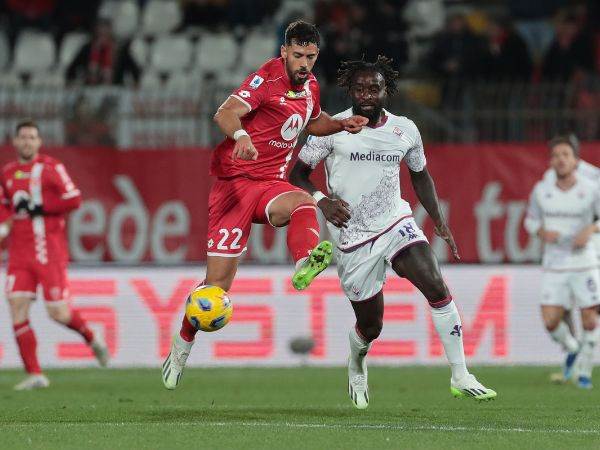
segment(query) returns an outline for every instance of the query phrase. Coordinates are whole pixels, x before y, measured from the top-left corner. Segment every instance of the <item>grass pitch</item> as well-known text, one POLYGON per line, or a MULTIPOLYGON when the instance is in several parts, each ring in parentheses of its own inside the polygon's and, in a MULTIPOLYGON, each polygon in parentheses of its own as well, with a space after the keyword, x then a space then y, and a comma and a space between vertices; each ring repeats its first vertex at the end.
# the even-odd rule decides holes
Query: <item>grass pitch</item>
POLYGON ((537 367, 483 368, 472 370, 483 382, 499 392, 498 400, 478 404, 470 399, 453 399, 449 392, 449 370, 445 368, 371 368, 369 375, 371 404, 366 411, 355 410, 346 394, 346 371, 340 368, 248 369, 187 369, 177 391, 164 390, 158 366, 155 370, 52 370, 47 372, 52 384, 49 389, 32 392, 13 392, 12 387, 22 376, 21 372, 0 370, 0 449, 136 449, 343 449, 504 449, 511 448, 576 449, 600 448, 600 391, 580 391, 571 385, 557 386, 547 382, 550 369, 537 367))

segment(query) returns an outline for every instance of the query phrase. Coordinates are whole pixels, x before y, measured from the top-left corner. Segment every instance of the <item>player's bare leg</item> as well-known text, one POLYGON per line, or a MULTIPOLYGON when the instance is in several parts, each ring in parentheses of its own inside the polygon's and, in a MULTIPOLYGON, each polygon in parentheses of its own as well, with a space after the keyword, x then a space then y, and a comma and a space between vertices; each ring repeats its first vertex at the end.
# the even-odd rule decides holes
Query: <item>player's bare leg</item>
POLYGON ((408 279, 414 286, 418 288, 428 301, 431 307, 432 321, 441 340, 452 372, 451 383, 451 393, 456 397, 471 397, 477 400, 488 400, 497 397, 496 392, 483 386, 473 375, 468 372, 465 361, 462 332, 462 326, 459 314, 441 274, 436 258, 429 244, 421 242, 402 250, 392 261, 393 270, 400 276, 408 279))
MULTIPOLYGON (((170 390, 175 389, 179 383, 188 357, 195 340, 195 336, 198 330, 189 322, 184 313, 180 332, 174 335, 170 351, 162 366, 162 378, 164 386, 170 390)), ((206 277, 202 284, 218 286, 228 292, 231 287, 237 270, 239 258, 235 257, 213 256, 209 255, 207 258, 207 266, 206 277)))
POLYGON ((316 202, 308 193, 300 191, 291 191, 283 194, 274 199, 268 210, 269 220, 271 224, 277 227, 288 225, 287 245, 297 268, 292 279, 293 286, 299 290, 307 288, 315 277, 331 264, 333 253, 333 245, 328 241, 319 242, 319 226, 316 213, 316 202))
POLYGON ((78 311, 71 309, 68 302, 62 301, 49 301, 45 302, 46 308, 49 316, 56 322, 75 331, 82 336, 88 345, 92 350, 99 364, 103 367, 107 366, 109 359, 109 354, 108 349, 102 337, 96 334, 90 329, 85 321, 81 316, 78 311))
POLYGON ((599 340, 599 335, 600 329, 597 325, 598 315, 596 307, 581 308, 581 319, 583 331, 582 341, 576 365, 577 378, 576 383, 578 387, 585 389, 591 389, 592 387, 593 352, 599 340))
POLYGON ((565 310, 562 306, 552 305, 541 305, 541 311, 544 325, 553 340, 559 344, 567 354, 564 364, 562 374, 551 374, 551 381, 558 383, 562 383, 567 381, 571 378, 574 365, 579 349, 579 344, 571 332, 564 320, 565 310))
POLYGON ((348 363, 348 387, 349 395, 354 405, 359 409, 365 409, 368 405, 369 401, 368 386, 368 371, 366 361, 366 357, 373 341, 378 338, 381 332, 383 324, 384 302, 383 294, 381 291, 376 295, 369 299, 361 301, 351 302, 353 307, 356 319, 356 324, 351 329, 349 334, 350 352, 348 363))
POLYGON ((36 337, 29 323, 29 310, 32 298, 28 297, 14 297, 9 299, 10 310, 16 342, 26 371, 28 376, 14 387, 15 390, 29 390, 48 387, 49 382, 46 376, 42 373, 37 356, 37 342, 36 337))

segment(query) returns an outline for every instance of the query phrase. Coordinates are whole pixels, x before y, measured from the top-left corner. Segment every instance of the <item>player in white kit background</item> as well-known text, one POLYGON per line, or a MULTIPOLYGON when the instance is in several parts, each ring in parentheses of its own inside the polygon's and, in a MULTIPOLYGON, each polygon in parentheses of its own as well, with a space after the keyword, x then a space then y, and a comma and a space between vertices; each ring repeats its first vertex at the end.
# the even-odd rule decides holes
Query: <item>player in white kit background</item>
POLYGON ((545 326, 553 339, 560 344, 567 353, 564 370, 564 379, 570 379, 573 375, 577 385, 582 388, 592 388, 591 379, 593 360, 593 350, 598 341, 597 307, 600 303, 600 276, 598 271, 596 250, 591 237, 600 231, 600 222, 594 222, 600 214, 600 191, 597 184, 578 173, 579 151, 577 143, 569 136, 559 136, 550 141, 550 164, 555 173, 555 177, 546 177, 536 184, 531 195, 525 225, 528 232, 539 237, 544 244, 542 264, 543 270, 541 309, 545 326), (572 298, 580 311, 583 331, 581 345, 575 338, 562 319, 570 307, 572 298))
MULTIPOLYGON (((577 164, 576 175, 587 179, 597 185, 600 191, 600 168, 580 158, 577 164)), ((565 363, 561 372, 551 374, 551 381, 562 383, 568 381, 571 375, 571 369, 575 360, 573 355, 565 359, 565 363)), ((575 336, 576 332, 571 311, 573 304, 573 298, 571 302, 565 305, 567 308, 562 319, 569 328, 570 333, 575 336)), ((591 238, 596 250, 598 270, 600 270, 600 233, 595 233, 591 238)), ((556 173, 553 168, 549 168, 544 174, 544 181, 556 182, 556 173)), ((565 136, 569 141, 571 146, 576 149, 578 153, 580 147, 578 138, 573 134, 565 136)))
POLYGON ((357 114, 369 118, 369 125, 356 135, 342 132, 326 137, 309 136, 290 175, 290 181, 311 193, 328 221, 328 227, 335 242, 338 272, 343 290, 351 302, 356 318, 356 325, 349 332, 350 352, 348 372, 350 397, 357 408, 366 408, 369 402, 366 357, 372 343, 382 331, 384 306, 383 289, 388 265, 400 276, 408 279, 421 291, 430 304, 433 322, 442 342, 452 370, 451 389, 454 396, 468 396, 481 400, 494 398, 497 393, 480 384, 466 368, 460 316, 440 272, 437 261, 426 237, 414 221, 409 204, 400 197, 400 164, 403 159, 408 166, 413 186, 420 201, 434 222, 437 234, 447 241, 455 258, 460 259, 453 237, 440 208, 433 181, 426 168, 426 160, 420 134, 414 122, 404 117, 395 115, 384 109, 387 96, 396 93, 398 76, 387 57, 379 56, 375 62, 356 61, 342 63, 338 84, 347 90, 353 107, 336 115, 339 119, 357 114), (308 177, 321 160, 326 165, 328 196, 316 189, 308 177))

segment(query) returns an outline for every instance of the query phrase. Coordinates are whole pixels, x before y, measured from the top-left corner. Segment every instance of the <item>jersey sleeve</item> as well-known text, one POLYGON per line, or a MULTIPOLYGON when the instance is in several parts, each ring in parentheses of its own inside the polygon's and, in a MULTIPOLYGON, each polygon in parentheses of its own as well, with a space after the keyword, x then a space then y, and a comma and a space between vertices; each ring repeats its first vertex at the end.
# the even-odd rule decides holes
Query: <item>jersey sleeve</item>
POLYGON ((524 223, 525 228, 529 234, 534 235, 539 231, 542 226, 542 222, 543 218, 542 210, 539 204, 537 197, 538 186, 536 186, 532 192, 529 199, 528 207, 524 223))
POLYGON ((236 90, 232 92, 231 96, 237 99, 247 106, 251 111, 259 107, 268 97, 268 88, 265 80, 267 75, 262 69, 249 75, 236 90))
POLYGON ((333 136, 326 136, 318 137, 310 135, 299 153, 298 158, 313 169, 317 166, 319 162, 326 158, 333 150, 333 136))
POLYGON ((43 199, 43 208, 46 213, 53 214, 57 214, 66 213, 79 207, 82 200, 81 192, 75 185, 62 163, 57 163, 51 167, 50 176, 51 183, 54 185, 56 195, 48 196, 43 199))
POLYGON ((5 188, 4 177, 0 174, 0 224, 7 222, 12 216, 12 208, 10 200, 8 197, 7 192, 5 188))
POLYGON ((410 130, 409 138, 411 138, 413 144, 406 154, 404 159, 409 169, 414 172, 419 172, 423 170, 426 165, 426 159, 423 145, 421 136, 419 131, 416 125, 412 122, 412 126, 410 130))
POLYGON ((315 81, 314 88, 311 92, 312 92, 313 102, 313 109, 310 117, 310 121, 316 119, 321 115, 322 111, 320 103, 320 87, 317 81, 316 83, 315 81))

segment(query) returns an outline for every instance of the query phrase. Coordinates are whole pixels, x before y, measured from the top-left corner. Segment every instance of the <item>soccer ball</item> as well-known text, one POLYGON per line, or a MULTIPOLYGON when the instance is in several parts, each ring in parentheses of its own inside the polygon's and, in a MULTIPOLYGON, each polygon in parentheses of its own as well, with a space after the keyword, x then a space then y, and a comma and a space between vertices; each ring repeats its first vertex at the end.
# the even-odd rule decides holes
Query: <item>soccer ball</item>
POLYGON ((186 302, 185 313, 187 320, 198 330, 209 332, 217 331, 222 328, 230 321, 233 311, 233 306, 226 292, 221 288, 217 286, 206 285, 195 288, 188 297, 186 302))

